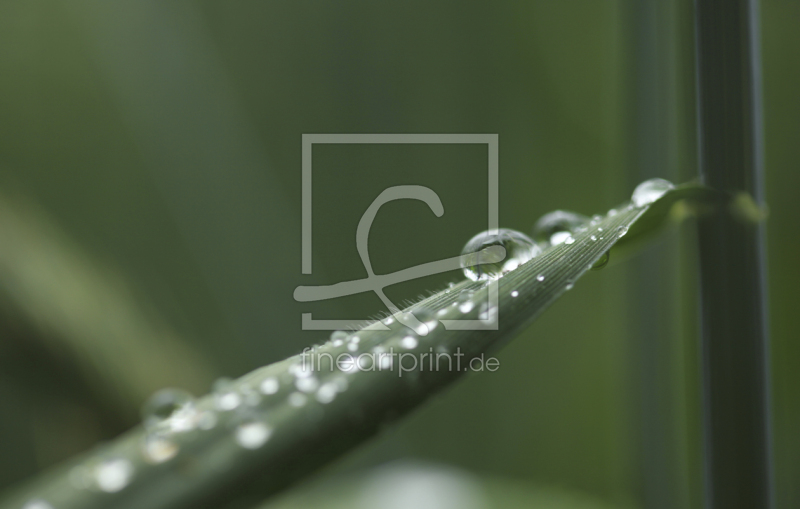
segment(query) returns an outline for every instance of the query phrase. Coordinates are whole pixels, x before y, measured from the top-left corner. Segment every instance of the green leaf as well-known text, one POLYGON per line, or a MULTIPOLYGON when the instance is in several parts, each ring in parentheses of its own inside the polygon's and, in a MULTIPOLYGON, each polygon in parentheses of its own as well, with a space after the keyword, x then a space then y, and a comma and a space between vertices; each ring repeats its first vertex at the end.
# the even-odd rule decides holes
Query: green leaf
POLYGON ((314 348, 314 353, 331 355, 385 352, 413 353, 424 361, 411 370, 411 357, 394 357, 392 369, 366 369, 348 373, 316 367, 313 375, 317 382, 298 382, 297 370, 303 359, 298 355, 249 373, 231 384, 233 400, 226 403, 230 410, 220 411, 221 394, 211 394, 199 400, 189 416, 189 429, 157 435, 140 427, 27 485, 8 498, 0 508, 18 508, 31 499, 42 499, 57 509, 78 508, 124 508, 209 507, 227 499, 253 503, 306 476, 373 435, 387 423, 399 418, 466 373, 468 362, 492 352, 510 340, 572 286, 615 245, 628 243, 657 228, 679 200, 709 201, 709 191, 697 185, 679 186, 648 206, 636 209, 628 203, 589 225, 585 231, 574 234, 574 243, 557 245, 489 285, 465 280, 410 307, 408 311, 434 313, 440 320, 478 320, 491 292, 496 293, 498 307, 489 307, 484 330, 459 330, 453 321, 447 329, 441 322, 427 335, 404 342, 410 331, 395 321, 387 331, 378 322, 355 333, 359 339, 354 352, 345 344, 331 341, 314 348), (449 354, 454 369, 447 369, 446 357, 439 356, 439 369, 429 370, 430 354, 449 354), (149 444, 151 455, 166 461, 159 462, 143 453, 149 444), (271 393, 272 379, 279 382, 277 393, 271 393), (473 293, 468 301, 459 300, 465 291, 473 293), (306 395, 297 388, 315 389, 306 395), (217 423, 208 429, 211 415, 217 423), (253 500, 240 500, 247 492, 253 500))

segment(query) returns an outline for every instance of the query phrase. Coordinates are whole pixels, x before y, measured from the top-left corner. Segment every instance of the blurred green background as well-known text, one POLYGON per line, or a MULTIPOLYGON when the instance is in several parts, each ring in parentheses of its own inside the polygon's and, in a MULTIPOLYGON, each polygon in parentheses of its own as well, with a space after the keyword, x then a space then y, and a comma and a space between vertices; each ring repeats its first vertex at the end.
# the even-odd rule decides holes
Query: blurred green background
MULTIPOLYGON (((322 146, 314 149, 314 274, 301 276, 301 135, 305 133, 498 133, 500 142, 500 225, 528 232, 538 216, 557 208, 597 214, 628 199, 637 182, 657 175, 678 182, 696 177, 691 1, 372 2, 110 2, 37 0, 0 3, 0 489, 131 427, 149 392, 170 384, 203 394, 218 376, 237 376, 321 341, 327 333, 300 330, 300 317, 363 319, 382 311, 376 296, 362 295, 314 304, 296 303, 291 294, 299 284, 328 284, 365 275, 355 248, 355 229, 361 214, 383 188, 401 184, 427 185, 440 194, 446 213, 438 219, 421 203, 395 202, 383 208, 371 229, 370 254, 376 273, 388 272, 459 253, 466 240, 486 227, 486 149, 479 146, 322 146)), ((535 324, 500 353, 501 370, 470 377, 322 474, 315 482, 324 504, 335 498, 330 479, 364 479, 385 463, 436 465, 501 488, 484 488, 487 499, 505 507, 532 500, 544 507, 628 507, 699 507, 703 504, 700 453, 694 230, 690 224, 665 233, 636 258, 588 275, 535 324)), ((800 118, 800 1, 763 0, 762 23, 775 456, 779 508, 800 506, 800 327, 794 308, 800 280, 796 231, 800 118)), ((459 278, 454 272, 398 285, 386 292, 398 303, 459 278)))

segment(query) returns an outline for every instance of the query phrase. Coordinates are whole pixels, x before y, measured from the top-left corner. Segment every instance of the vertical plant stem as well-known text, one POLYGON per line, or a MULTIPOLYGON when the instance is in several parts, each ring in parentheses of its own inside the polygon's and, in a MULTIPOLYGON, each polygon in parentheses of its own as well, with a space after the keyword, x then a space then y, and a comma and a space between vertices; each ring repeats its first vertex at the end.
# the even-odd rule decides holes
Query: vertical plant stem
MULTIPOLYGON (((723 207, 699 223, 699 240, 702 299, 702 335, 706 500, 709 508, 769 508, 773 504, 770 458, 768 338, 766 312, 764 233, 762 223, 742 219, 732 207, 723 207)), ((699 148, 702 180, 710 187, 735 194, 746 193, 762 205, 762 150, 757 0, 696 0, 696 22, 699 148)))

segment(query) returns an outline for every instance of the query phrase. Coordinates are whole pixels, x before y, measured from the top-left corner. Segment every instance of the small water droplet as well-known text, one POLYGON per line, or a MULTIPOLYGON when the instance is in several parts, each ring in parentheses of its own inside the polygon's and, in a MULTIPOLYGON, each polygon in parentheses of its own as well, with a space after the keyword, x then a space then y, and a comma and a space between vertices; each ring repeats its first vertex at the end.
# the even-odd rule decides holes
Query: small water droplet
POLYGON ((591 224, 593 225, 598 223, 602 220, 602 216, 596 214, 592 216, 590 223, 591 224))
POLYGON ((516 290, 515 290, 510 293, 511 297, 512 297, 516 298, 519 294, 520 293, 516 290))
POLYGON ((617 210, 612 208, 612 209, 609 210, 607 215, 608 215, 609 217, 614 216, 619 212, 617 210))
POLYGON ((545 280, 545 276, 542 274, 540 274, 536 276, 537 281, 542 282, 545 280))
POLYGON ((623 225, 617 228, 617 235, 618 237, 622 237, 626 235, 628 232, 628 227, 623 225))
POLYGON ((267 395, 271 395, 277 393, 280 387, 279 381, 273 377, 268 377, 263 380, 260 385, 260 389, 263 394, 267 395))
POLYGON ((401 341, 400 343, 402 347, 410 350, 416 348, 418 345, 418 340, 413 336, 408 335, 410 336, 405 336, 401 341))
POLYGON ((339 330, 336 331, 332 332, 330 336, 331 341, 340 340, 344 341, 343 340, 347 339, 348 335, 346 332, 339 330))
POLYGON ((392 316, 388 316, 382 320, 382 323, 387 326, 389 326, 394 323, 395 320, 394 319, 392 316))
POLYGON ((471 311, 474 307, 474 300, 473 302, 474 295, 474 291, 470 290, 465 290, 461 292, 458 298, 458 305, 460 313, 467 313, 471 311))
POLYGON ((593 270, 598 270, 604 267, 608 264, 610 257, 610 251, 606 251, 590 268, 593 270))
POLYGON ((536 223, 533 229, 533 240, 542 244, 556 245, 565 242, 569 244, 568 239, 572 238, 570 234, 590 220, 587 217, 570 211, 556 210, 541 217, 536 223))
POLYGON ((566 283, 565 288, 567 291, 572 289, 574 287, 574 283, 570 280, 569 279, 566 283))
POLYGON ((152 433, 145 436, 142 451, 145 458, 149 463, 159 464, 169 460, 177 455, 179 448, 177 444, 166 436, 155 433, 152 433))
POLYGON ((603 230, 603 228, 602 227, 598 227, 597 230, 598 232, 602 232, 603 230))
POLYGON ((220 378, 214 383, 213 388, 216 409, 223 411, 229 411, 235 409, 241 405, 242 401, 242 397, 235 389, 231 380, 227 378, 220 378))
POLYGON ((666 180, 658 178, 654 178, 640 183, 635 189, 631 197, 632 202, 635 207, 642 207, 653 203, 666 193, 675 187, 672 183, 666 180))
POLYGON ((358 343, 351 343, 353 342, 349 343, 347 347, 349 351, 354 352, 358 350, 358 343))
POLYGON ((249 406, 257 406, 261 401, 261 395, 252 387, 248 385, 240 387, 240 391, 244 403, 249 406))
POLYGON ((195 414, 194 399, 188 392, 178 389, 167 388, 158 391, 151 396, 143 406, 141 412, 143 419, 143 425, 148 429, 154 429, 160 427, 166 427, 175 431, 189 431, 193 426, 193 418, 195 414))
POLYGON ((291 406, 296 407, 301 407, 305 405, 307 401, 307 397, 305 394, 298 392, 292 392, 288 397, 288 401, 291 406))
POLYGON ((121 458, 116 458, 103 461, 97 467, 95 473, 95 482, 100 490, 110 493, 118 492, 125 488, 130 482, 134 473, 133 465, 127 459, 121 458))
POLYGON ((335 383, 331 382, 327 382, 320 387, 316 394, 316 399, 321 403, 326 404, 332 402, 335 398, 337 394, 337 387, 335 383))
POLYGON ((296 379, 295 385, 299 391, 309 393, 315 391, 319 385, 318 380, 312 376, 313 377, 300 378, 296 379))
POLYGON ((531 239, 522 233, 508 229, 498 229, 500 230, 482 232, 468 241, 462 252, 461 266, 466 277, 474 281, 495 279, 525 263, 541 253, 541 248, 531 239), (499 246, 505 249, 505 256, 501 261, 490 262, 491 258, 483 250, 494 246, 499 246))
POLYGON ((208 430, 212 429, 216 426, 217 422, 217 415, 212 411, 208 410, 203 412, 199 416, 197 425, 199 429, 204 430, 208 430))
POLYGON ((597 240, 596 236, 592 235, 591 234, 590 239, 591 241, 595 241, 597 240))
POLYGON ((448 313, 448 309, 446 308, 442 308, 435 314, 439 317, 446 315, 448 313))
POLYGON ((494 322, 497 316, 497 307, 493 307, 489 305, 489 303, 485 302, 481 304, 479 311, 479 320, 494 322))
POLYGON ((391 368, 393 364, 393 358, 391 354, 383 353, 378 355, 379 359, 378 364, 379 369, 384 370, 392 369, 391 368))
POLYGON ((256 420, 250 420, 241 424, 237 427, 235 435, 237 443, 242 447, 248 449, 257 449, 264 445, 271 436, 272 431, 267 425, 260 421, 256 420))

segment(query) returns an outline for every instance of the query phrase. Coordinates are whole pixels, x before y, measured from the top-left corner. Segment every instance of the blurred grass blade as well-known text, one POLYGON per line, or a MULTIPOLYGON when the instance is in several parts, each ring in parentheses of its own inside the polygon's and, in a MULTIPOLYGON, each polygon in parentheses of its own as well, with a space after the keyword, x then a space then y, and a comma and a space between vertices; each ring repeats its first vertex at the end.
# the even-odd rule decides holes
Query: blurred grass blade
POLYGON ((642 235, 662 222, 674 202, 691 196, 706 199, 708 192, 691 184, 670 191, 648 206, 637 208, 626 204, 605 217, 594 219, 585 231, 574 234, 574 242, 559 244, 489 285, 465 280, 408 308, 413 312, 442 320, 425 336, 417 336, 394 321, 389 331, 366 327, 346 339, 333 340, 313 349, 314 358, 337 357, 341 354, 369 354, 360 370, 327 369, 328 363, 313 368, 312 374, 302 369, 303 358, 298 355, 247 374, 215 394, 203 397, 183 419, 181 428, 159 435, 138 427, 115 441, 22 487, 0 507, 16 508, 31 500, 44 500, 55 508, 123 508, 212 507, 224 500, 237 499, 237 503, 253 503, 304 477, 371 436, 386 423, 401 416, 464 374, 470 362, 501 346, 529 324, 620 241, 642 235), (486 323, 485 330, 454 330, 452 320, 477 320, 482 317, 486 323), (153 439, 161 440, 161 454, 153 458, 153 439), (423 355, 448 354, 437 358, 438 370, 423 355), (496 291, 498 307, 488 306, 488 296, 496 291))

